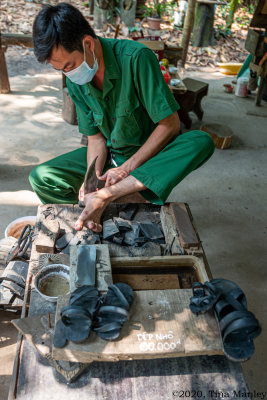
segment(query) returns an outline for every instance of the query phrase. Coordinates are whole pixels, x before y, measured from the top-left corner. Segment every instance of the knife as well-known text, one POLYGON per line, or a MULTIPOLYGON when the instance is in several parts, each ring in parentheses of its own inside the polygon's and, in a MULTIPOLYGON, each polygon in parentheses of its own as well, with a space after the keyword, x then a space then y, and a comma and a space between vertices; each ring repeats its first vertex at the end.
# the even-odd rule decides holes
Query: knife
MULTIPOLYGON (((99 181, 96 175, 95 166, 98 155, 91 164, 87 170, 84 180, 84 195, 88 194, 89 193, 95 192, 98 186, 99 181)), ((85 207, 84 201, 79 201, 79 207, 85 207)))

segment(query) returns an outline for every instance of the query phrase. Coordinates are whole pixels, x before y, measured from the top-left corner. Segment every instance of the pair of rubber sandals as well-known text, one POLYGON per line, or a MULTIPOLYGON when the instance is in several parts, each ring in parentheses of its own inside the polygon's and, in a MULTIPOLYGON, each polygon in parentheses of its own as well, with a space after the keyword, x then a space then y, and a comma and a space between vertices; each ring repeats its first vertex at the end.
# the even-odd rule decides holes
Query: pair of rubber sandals
POLYGON ((190 300, 190 309, 195 314, 208 312, 213 309, 215 313, 218 323, 220 329, 222 342, 224 353, 230 360, 238 362, 246 361, 251 357, 255 350, 253 339, 260 335, 261 329, 259 322, 255 317, 253 313, 248 311, 247 306, 247 301, 244 293, 236 283, 226 279, 214 279, 203 284, 199 282, 194 282, 192 286, 193 294, 190 300))
POLYGON ((97 289, 93 286, 82 286, 76 289, 72 294, 68 305, 62 308, 60 313, 61 317, 56 324, 53 342, 55 347, 63 348, 69 340, 77 343, 82 342, 89 337, 91 330, 95 331, 103 340, 114 340, 119 337, 122 325, 129 319, 129 310, 132 304, 134 297, 134 293, 132 289, 129 285, 122 283, 117 283, 109 286, 106 295, 100 297, 97 289))

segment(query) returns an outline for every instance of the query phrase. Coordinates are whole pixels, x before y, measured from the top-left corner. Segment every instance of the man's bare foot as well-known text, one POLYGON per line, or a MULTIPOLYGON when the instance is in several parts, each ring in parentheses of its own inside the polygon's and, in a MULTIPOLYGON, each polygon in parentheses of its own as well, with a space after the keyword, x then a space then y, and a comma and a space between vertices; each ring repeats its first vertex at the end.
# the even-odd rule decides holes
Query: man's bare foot
POLYGON ((102 215, 105 209, 111 201, 109 198, 108 193, 104 190, 100 190, 93 193, 88 194, 84 196, 85 208, 76 222, 74 228, 78 231, 82 230, 84 226, 95 232, 102 232, 102 227, 100 221, 102 215))
POLYGON ((141 191, 147 189, 144 185, 133 176, 129 175, 129 176, 115 184, 111 186, 103 188, 93 193, 88 194, 84 196, 85 208, 79 218, 76 222, 74 227, 78 231, 82 230, 84 226, 91 230, 95 232, 102 232, 102 227, 100 223, 100 219, 105 209, 109 204, 111 202, 123 196, 133 193, 141 191))

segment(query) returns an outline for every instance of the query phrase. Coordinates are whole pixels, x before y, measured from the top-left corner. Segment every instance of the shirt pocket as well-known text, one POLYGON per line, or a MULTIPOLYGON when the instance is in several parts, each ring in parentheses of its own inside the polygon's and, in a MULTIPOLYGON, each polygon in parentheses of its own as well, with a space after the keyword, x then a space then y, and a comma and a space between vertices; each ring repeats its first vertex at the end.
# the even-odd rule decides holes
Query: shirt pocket
POLYGON ((132 99, 126 99, 116 104, 116 108, 115 111, 116 117, 126 117, 131 116, 136 109, 140 106, 140 104, 139 100, 135 97, 132 99))
POLYGON ((125 141, 129 143, 121 143, 122 145, 133 144, 132 142, 133 138, 136 138, 136 135, 140 133, 141 128, 138 123, 138 116, 140 112, 140 104, 138 98, 134 98, 130 100, 127 99, 118 103, 115 110, 116 122, 113 132, 119 134, 118 141, 125 141))

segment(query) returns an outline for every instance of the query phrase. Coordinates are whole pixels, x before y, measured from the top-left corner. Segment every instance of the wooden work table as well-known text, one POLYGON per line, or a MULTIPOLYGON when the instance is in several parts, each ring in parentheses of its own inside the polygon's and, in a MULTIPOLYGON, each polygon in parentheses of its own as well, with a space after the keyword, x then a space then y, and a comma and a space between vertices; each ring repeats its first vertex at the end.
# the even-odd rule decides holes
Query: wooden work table
MULTIPOLYGON (((105 399, 132 400, 141 400, 145 399, 164 400, 179 398, 187 398, 210 399, 218 397, 218 392, 228 393, 230 398, 234 398, 233 391, 248 391, 240 364, 231 362, 223 355, 181 357, 110 362, 102 361, 94 361, 87 365, 75 362, 53 360, 51 356, 51 336, 44 330, 39 347, 41 351, 37 352, 30 342, 32 338, 25 339, 19 334, 9 399, 46 400, 68 399, 72 400, 101 400, 105 399)), ((161 220, 166 242, 170 255, 183 257, 189 255, 196 257, 204 263, 207 276, 211 277, 210 270, 188 206, 183 203, 172 203, 162 207, 143 204, 138 206, 144 215, 153 214, 153 210, 160 211, 161 220)), ((30 290, 33 277, 40 268, 40 264, 44 263, 46 257, 37 253, 34 241, 32 251, 22 317, 46 316, 50 313, 52 321, 56 308, 56 304, 44 301, 35 290, 30 290), (29 308, 27 313, 27 304, 29 308)), ((40 228, 40 223, 48 210, 55 220, 59 221, 61 229, 70 230, 80 211, 78 207, 53 205, 39 206, 37 218, 36 231, 37 235, 40 228)), ((115 208, 120 205, 111 204, 109 212, 113 214, 115 208)), ((56 260, 58 255, 51 255, 52 259, 56 260)), ((63 255, 67 262, 68 255, 63 255)))

